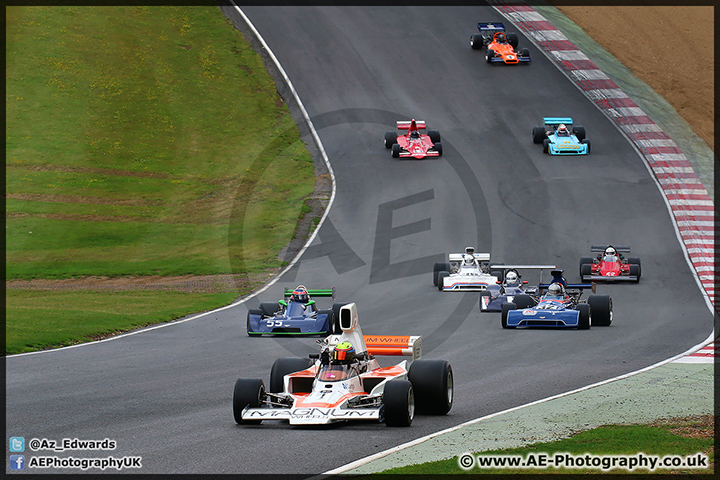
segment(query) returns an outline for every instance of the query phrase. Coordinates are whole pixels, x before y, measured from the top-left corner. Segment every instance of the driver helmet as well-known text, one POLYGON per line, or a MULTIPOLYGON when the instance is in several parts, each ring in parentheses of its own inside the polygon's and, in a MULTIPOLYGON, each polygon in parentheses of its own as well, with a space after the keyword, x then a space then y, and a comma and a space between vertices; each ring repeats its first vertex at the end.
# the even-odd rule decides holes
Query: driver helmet
POLYGON ((496 39, 497 42, 500 43, 505 43, 506 39, 504 34, 502 33, 498 33, 496 39))
POLYGON ((559 283, 555 282, 557 283, 552 283, 548 288, 548 293, 551 295, 561 295, 562 293, 562 287, 559 283))
POLYGON ((419 132, 417 130, 413 130, 410 134, 411 138, 419 138, 420 136, 419 132))
POLYGON ((605 251, 605 255, 616 255, 616 251, 612 246, 608 246, 605 251))
POLYGON ((566 135, 568 134, 568 130, 566 125, 564 124, 560 124, 558 127, 558 134, 561 135, 566 135))
POLYGON ((474 264, 474 256, 469 254, 467 254, 463 256, 464 262, 466 265, 470 265, 474 264))
POLYGON ((351 343, 346 341, 344 341, 337 344, 333 350, 332 355, 332 359, 337 363, 350 363, 354 358, 355 350, 351 343))
POLYGON ((511 270, 507 272, 506 277, 506 283, 511 284, 515 284, 519 283, 519 277, 517 273, 513 270, 511 270))
POLYGON ((296 302, 307 303, 309 300, 309 295, 305 286, 299 284, 292 293, 291 300, 296 302))

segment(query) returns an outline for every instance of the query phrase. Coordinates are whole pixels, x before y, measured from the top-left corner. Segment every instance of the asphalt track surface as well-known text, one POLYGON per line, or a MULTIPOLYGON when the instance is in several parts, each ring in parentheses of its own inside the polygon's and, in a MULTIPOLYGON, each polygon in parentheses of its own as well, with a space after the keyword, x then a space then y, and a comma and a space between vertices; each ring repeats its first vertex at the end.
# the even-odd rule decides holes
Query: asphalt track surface
MULTIPOLYGON (((115 439, 118 448, 111 452, 37 452, 60 457, 142 456, 142 469, 131 473, 180 473, 317 474, 405 442, 466 421, 643 368, 684 351, 708 338, 713 319, 684 257, 663 198, 639 155, 613 125, 521 34, 520 47, 530 48, 533 64, 510 67, 486 65, 483 52, 470 50, 468 39, 479 21, 499 21, 501 16, 490 7, 248 7, 244 10, 287 71, 318 132, 336 175, 337 194, 326 221, 298 264, 256 299, 193 320, 85 346, 6 358, 6 435, 53 439, 115 439), (232 388, 237 377, 269 379, 271 363, 280 356, 304 356, 317 350, 311 338, 249 338, 245 331, 246 309, 281 298, 282 289, 300 283, 312 288, 337 287, 337 300, 357 302, 364 334, 422 334, 424 358, 448 359, 455 371, 455 405, 446 417, 417 417, 410 428, 389 428, 381 424, 358 423, 318 428, 300 428, 273 421, 250 427, 236 425, 232 417, 232 388), (577 281, 578 259, 595 243, 628 244, 642 261, 643 276, 640 284, 600 285, 597 292, 612 295, 615 313, 612 326, 578 330, 503 330, 498 313, 479 313, 477 293, 439 293, 431 283, 432 264, 473 244, 478 252, 490 252, 495 263, 553 263, 565 269, 569 281, 577 281), (419 118, 442 134, 444 157, 418 161, 393 159, 382 144, 383 132, 393 129, 396 120, 419 118), (588 157, 549 157, 531 141, 531 129, 549 115, 570 116, 585 127, 593 149, 588 157)), ((224 12, 239 25, 241 18, 227 8, 224 12)), ((386 366, 400 359, 389 357, 380 362, 386 366)), ((47 473, 75 471, 48 468, 47 473)))

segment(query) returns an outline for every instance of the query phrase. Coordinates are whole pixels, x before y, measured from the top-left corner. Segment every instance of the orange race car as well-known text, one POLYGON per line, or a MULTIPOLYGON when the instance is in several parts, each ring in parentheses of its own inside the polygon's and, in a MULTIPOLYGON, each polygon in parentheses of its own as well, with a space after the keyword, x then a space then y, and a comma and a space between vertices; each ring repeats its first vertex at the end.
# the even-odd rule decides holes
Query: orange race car
POLYGON ((486 46, 486 61, 489 63, 503 63, 508 64, 527 63, 531 62, 529 49, 525 48, 517 50, 518 42, 518 37, 516 33, 506 33, 503 23, 478 23, 478 29, 481 33, 472 35, 470 39, 470 44, 473 49, 481 49, 486 46))

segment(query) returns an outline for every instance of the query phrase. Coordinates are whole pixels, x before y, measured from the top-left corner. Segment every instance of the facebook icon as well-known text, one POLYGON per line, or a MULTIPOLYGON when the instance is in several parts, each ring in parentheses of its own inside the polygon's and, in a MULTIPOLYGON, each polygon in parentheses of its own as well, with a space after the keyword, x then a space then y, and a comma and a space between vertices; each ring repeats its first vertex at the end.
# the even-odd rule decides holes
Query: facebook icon
POLYGON ((24 455, 11 455, 10 458, 10 469, 13 470, 23 470, 24 468, 25 461, 24 459, 24 455))

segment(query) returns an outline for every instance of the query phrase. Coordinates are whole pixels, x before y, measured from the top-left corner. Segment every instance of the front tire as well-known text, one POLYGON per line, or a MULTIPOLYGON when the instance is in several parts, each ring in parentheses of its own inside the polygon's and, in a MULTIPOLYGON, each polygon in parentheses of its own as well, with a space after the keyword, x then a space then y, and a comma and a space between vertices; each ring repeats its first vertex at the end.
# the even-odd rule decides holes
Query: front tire
POLYGON ((400 156, 400 148, 399 144, 395 143, 392 146, 392 148, 391 153, 393 158, 399 158, 400 156))
POLYGON ((509 311, 517 309, 516 303, 508 302, 502 304, 501 309, 501 322, 502 328, 515 328, 515 326, 508 325, 508 315, 509 311))
POLYGON ((450 272, 444 271, 438 273, 438 278, 437 287, 439 291, 443 291, 444 278, 448 277, 450 272))
POLYGON ((487 63, 491 63, 492 62, 492 58, 495 56, 495 52, 491 49, 488 48, 486 54, 486 61, 487 63))
POLYGON ((576 309, 579 313, 577 329, 590 329, 590 308, 589 304, 583 304, 578 304, 576 309))
POLYGON ((388 426, 409 427, 414 419, 415 407, 415 401, 413 387, 412 383, 407 380, 391 380, 385 385, 383 395, 384 417, 384 423, 388 426))
POLYGON ((233 413, 236 423, 241 424, 260 424, 262 420, 243 420, 241 414, 245 407, 249 406, 252 408, 260 407, 264 401, 265 395, 265 389, 263 379, 241 379, 236 380, 233 395, 233 413))
POLYGON ((433 269, 433 285, 436 286, 438 285, 438 276, 441 271, 449 271, 450 267, 448 263, 445 263, 439 262, 434 264, 433 269))
POLYGON ((443 147, 441 142, 435 142, 433 148, 438 152, 438 156, 442 156, 443 152, 443 147))
POLYGON ((431 415, 446 415, 452 407, 454 394, 454 379, 451 365, 446 360, 416 360, 411 365, 408 374, 408 378, 412 384, 415 393, 417 413, 431 415))
POLYGON ((548 154, 549 154, 549 148, 550 140, 546 138, 546 139, 543 140, 543 153, 548 154))
POLYGON ((584 138, 581 142, 581 144, 586 145, 587 149, 585 153, 590 154, 591 150, 591 144, 589 140, 585 139, 584 138))
POLYGON ((280 311, 280 307, 279 303, 275 302, 262 302, 260 305, 260 309, 263 316, 268 317, 273 317, 276 313, 280 311))
POLYGON ((516 306, 517 309, 522 309, 534 307, 536 303, 533 297, 529 295, 524 294, 514 296, 513 302, 516 306))
POLYGON ((632 265, 637 265, 638 269, 637 277, 640 278, 641 274, 641 263, 639 258, 635 257, 629 257, 628 259, 628 263, 632 265))

